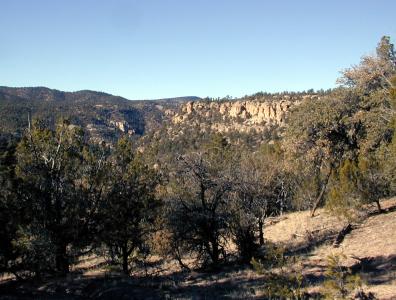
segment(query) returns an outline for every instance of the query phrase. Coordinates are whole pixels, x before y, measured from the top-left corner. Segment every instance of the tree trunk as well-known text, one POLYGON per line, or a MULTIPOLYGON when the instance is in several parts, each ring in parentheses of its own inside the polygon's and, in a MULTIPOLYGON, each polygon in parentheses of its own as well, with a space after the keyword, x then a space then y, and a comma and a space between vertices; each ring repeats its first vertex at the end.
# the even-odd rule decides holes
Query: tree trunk
POLYGON ((331 167, 326 177, 324 182, 323 182, 321 190, 315 202, 311 212, 311 217, 314 217, 315 213, 317 209, 321 203, 325 192, 332 172, 332 168, 331 167))
POLYGON ((219 257, 220 253, 217 241, 214 239, 212 239, 212 241, 210 243, 212 247, 212 252, 211 250, 210 256, 212 260, 212 264, 213 266, 217 266, 219 262, 219 257))
POLYGON ((55 256, 56 264, 56 270, 61 273, 64 274, 70 273, 69 272, 69 263, 67 255, 67 244, 65 243, 60 243, 57 248, 56 253, 56 258, 55 256))
POLYGON ((262 219, 259 219, 258 226, 259 224, 259 242, 260 246, 264 245, 264 236, 263 227, 264 223, 262 219))
POLYGON ((122 266, 123 272, 125 275, 129 275, 128 260, 128 250, 127 245, 124 245, 122 248, 122 266))
POLYGON ((213 246, 213 251, 212 255, 213 265, 216 266, 218 265, 219 261, 219 257, 220 251, 219 253, 218 245, 216 244, 214 245, 213 246))
POLYGON ((191 270, 188 266, 183 263, 180 253, 179 249, 176 245, 175 250, 176 258, 178 261, 180 266, 188 271, 192 271, 191 270))
POLYGON ((347 234, 349 234, 352 230, 353 229, 351 224, 347 224, 347 225, 343 227, 343 228, 338 234, 333 243, 334 248, 335 247, 339 247, 339 246, 342 242, 347 234))
POLYGON ((377 206, 378 212, 381 213, 383 212, 382 207, 381 209, 380 201, 378 200, 376 201, 375 202, 377 206))

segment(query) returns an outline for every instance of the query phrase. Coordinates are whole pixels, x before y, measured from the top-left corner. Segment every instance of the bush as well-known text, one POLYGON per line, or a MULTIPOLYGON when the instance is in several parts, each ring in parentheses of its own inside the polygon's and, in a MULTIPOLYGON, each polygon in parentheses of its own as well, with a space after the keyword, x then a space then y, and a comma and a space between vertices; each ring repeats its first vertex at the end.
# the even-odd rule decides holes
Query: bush
POLYGON ((376 299, 372 293, 367 294, 363 291, 362 286, 362 281, 359 275, 353 275, 349 269, 341 265, 341 260, 347 258, 342 254, 338 255, 332 255, 328 256, 327 261, 327 268, 325 272, 326 279, 324 283, 323 290, 326 299, 348 299, 352 294, 356 295, 352 299, 376 299))
POLYGON ((260 274, 265 275, 265 282, 263 288, 264 296, 270 299, 292 299, 296 300, 309 298, 303 286, 304 280, 302 273, 302 267, 295 257, 285 257, 284 252, 284 248, 273 245, 267 245, 265 255, 261 261, 254 258, 251 261, 252 266, 255 271, 260 274))

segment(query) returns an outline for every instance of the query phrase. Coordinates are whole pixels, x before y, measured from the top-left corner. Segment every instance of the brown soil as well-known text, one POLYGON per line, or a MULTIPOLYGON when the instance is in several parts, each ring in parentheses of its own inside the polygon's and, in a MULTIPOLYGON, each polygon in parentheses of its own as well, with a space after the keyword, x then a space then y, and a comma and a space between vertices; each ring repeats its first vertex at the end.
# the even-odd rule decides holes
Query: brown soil
MULTIPOLYGON (((119 270, 108 266, 102 257, 92 256, 81 257, 79 263, 73 266, 71 274, 66 278, 50 278, 38 281, 17 282, 11 275, 4 274, 0 279, 0 299, 144 299, 262 299, 262 288, 266 279, 265 275, 260 275, 247 266, 238 266, 231 264, 215 272, 184 272, 174 260, 151 257, 147 265, 140 265, 130 278, 123 277, 119 270)), ((349 222, 345 219, 340 219, 330 215, 323 209, 319 209, 315 217, 311 219, 309 211, 291 213, 267 220, 265 234, 267 241, 286 247, 287 255, 296 255, 300 260, 302 267, 301 272, 308 284, 306 288, 311 294, 321 291, 328 255, 342 253, 346 257, 341 263, 361 276, 365 283, 364 290, 373 292, 378 299, 396 299, 396 197, 382 202, 385 212, 377 215, 375 208, 367 207, 362 217, 353 224, 353 230, 346 236, 336 249, 332 244, 338 232, 349 222)))

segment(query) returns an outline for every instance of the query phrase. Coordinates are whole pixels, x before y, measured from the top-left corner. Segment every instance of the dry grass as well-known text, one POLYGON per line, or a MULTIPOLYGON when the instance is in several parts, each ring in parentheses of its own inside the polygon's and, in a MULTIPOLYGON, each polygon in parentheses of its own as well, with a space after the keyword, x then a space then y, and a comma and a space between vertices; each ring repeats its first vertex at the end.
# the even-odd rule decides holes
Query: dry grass
MULTIPOLYGON (((341 253, 347 257, 342 264, 354 268, 359 267, 357 258, 371 262, 358 272, 366 282, 365 290, 374 292, 379 299, 396 299, 396 197, 382 202, 383 207, 389 210, 382 214, 375 214, 371 208, 367 208, 366 218, 362 219, 345 238, 338 248, 334 248, 332 244, 334 238, 347 222, 330 215, 324 209, 319 209, 317 215, 312 219, 308 211, 291 213, 267 220, 264 237, 270 242, 286 246, 289 254, 299 255, 303 267, 301 271, 309 283, 308 288, 309 292, 319 292, 324 276, 327 255, 341 253)), ((188 273, 181 270, 176 261, 154 256, 143 266, 137 267, 131 278, 125 278, 118 271, 107 266, 103 258, 92 255, 79 258, 79 262, 72 268, 73 274, 68 278, 53 278, 46 282, 36 283, 23 287, 29 296, 50 299, 82 299, 86 297, 101 297, 102 299, 127 298, 132 295, 137 299, 261 299, 265 276, 259 275, 248 267, 230 265, 217 272, 209 273, 192 272, 188 273)), ((11 284, 6 290, 15 287, 11 284)), ((0 283, 0 299, 2 288, 0 283)), ((19 290, 21 285, 16 285, 19 290)))
MULTIPOLYGON (((322 278, 326 265, 326 258, 332 254, 343 254, 347 257, 341 264, 350 267, 356 266, 359 262, 358 258, 370 260, 369 271, 360 271, 361 276, 366 283, 366 290, 374 292, 379 299, 396 299, 396 210, 396 198, 391 198, 380 203, 387 212, 380 214, 375 214, 375 208, 367 207, 367 217, 357 224, 354 230, 348 234, 338 248, 333 247, 332 242, 336 232, 340 231, 347 222, 346 220, 340 220, 330 215, 323 209, 318 210, 317 217, 311 218, 308 211, 287 214, 283 216, 281 221, 273 225, 266 226, 265 237, 272 242, 285 244, 292 248, 308 242, 318 236, 328 235, 329 239, 318 239, 325 242, 317 244, 315 248, 308 251, 302 257, 305 267, 303 271, 304 275, 313 278, 322 278)), ((311 291, 319 289, 313 287, 311 291)))
POLYGON ((265 238, 271 242, 284 244, 291 248, 306 243, 308 239, 313 238, 313 235, 327 235, 334 234, 341 230, 347 221, 343 219, 340 220, 336 217, 329 214, 323 209, 318 209, 315 217, 311 218, 309 211, 304 211, 285 214, 279 218, 278 222, 276 217, 268 221, 265 227, 265 238), (274 222, 276 224, 269 225, 274 222))

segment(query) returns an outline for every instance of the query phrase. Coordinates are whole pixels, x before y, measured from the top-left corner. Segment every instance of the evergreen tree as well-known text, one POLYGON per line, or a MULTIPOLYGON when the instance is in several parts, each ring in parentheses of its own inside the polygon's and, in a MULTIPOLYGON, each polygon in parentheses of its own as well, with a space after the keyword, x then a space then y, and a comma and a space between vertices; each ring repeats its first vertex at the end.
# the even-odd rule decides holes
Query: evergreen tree
POLYGON ((8 271, 18 275, 18 271, 23 267, 17 263, 17 259, 21 254, 19 250, 15 245, 14 241, 20 227, 28 222, 30 216, 28 210, 26 210, 26 204, 23 198, 23 184, 15 175, 15 168, 16 162, 15 153, 16 141, 10 136, 0 136, 0 214, 0 218, 2 225, 0 228, 0 272, 8 271))
POLYGON ((88 243, 87 236, 87 226, 92 214, 93 204, 86 196, 90 187, 87 183, 85 173, 87 169, 83 153, 86 146, 83 132, 79 127, 71 125, 66 119, 57 124, 56 130, 48 129, 44 123, 37 121, 27 131, 17 148, 17 175, 24 182, 25 192, 32 217, 29 225, 21 236, 26 237, 26 241, 38 241, 30 245, 23 242, 25 249, 31 249, 35 253, 41 254, 34 249, 34 245, 41 246, 44 242, 45 248, 54 250, 40 259, 46 260, 50 266, 53 257, 55 268, 58 272, 65 273, 69 272, 69 266, 76 250, 85 247, 88 243))
POLYGON ((155 170, 144 164, 142 158, 138 155, 134 155, 131 142, 125 137, 119 140, 110 159, 108 180, 105 200, 102 204, 98 220, 102 225, 102 232, 101 237, 104 242, 109 248, 114 258, 121 263, 124 274, 129 274, 129 259, 135 250, 144 251, 147 244, 148 235, 152 232, 160 201, 156 199, 156 188, 159 183, 159 177, 155 170))

